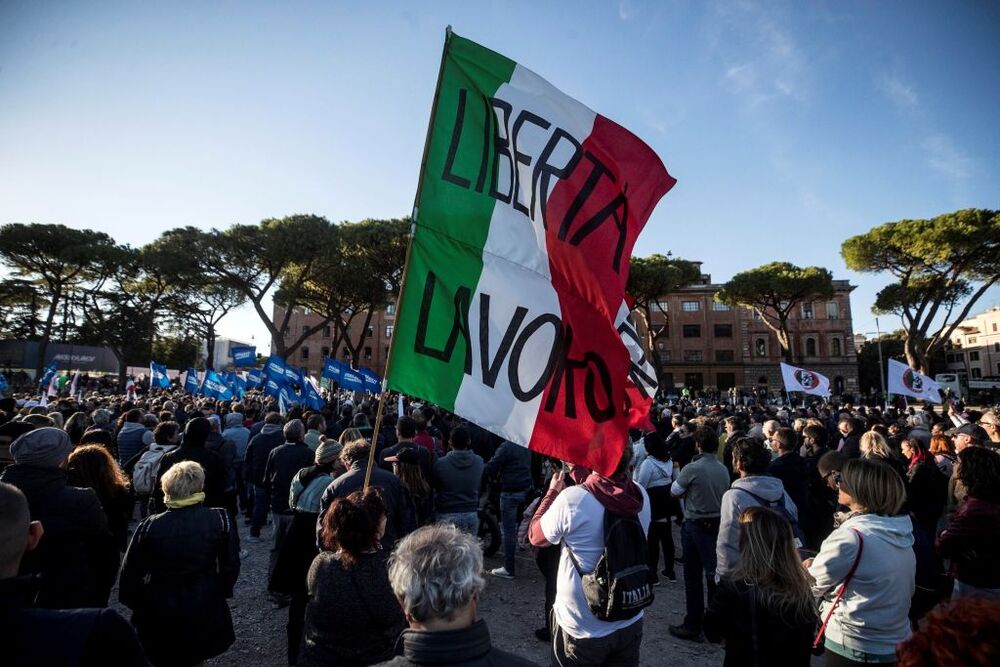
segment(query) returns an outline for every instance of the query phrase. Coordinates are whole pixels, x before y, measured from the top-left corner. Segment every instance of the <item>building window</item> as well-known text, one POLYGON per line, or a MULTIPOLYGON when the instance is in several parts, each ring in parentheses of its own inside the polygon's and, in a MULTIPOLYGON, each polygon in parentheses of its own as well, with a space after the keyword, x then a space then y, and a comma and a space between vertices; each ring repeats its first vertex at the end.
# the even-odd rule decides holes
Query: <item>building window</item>
POLYGON ((669 350, 665 350, 661 352, 660 351, 659 355, 661 362, 670 362, 672 358, 671 351, 669 350))
POLYGON ((700 301, 682 301, 682 312, 696 312, 700 310, 700 301))
POLYGON ((968 338, 968 344, 973 345, 971 344, 976 344, 977 340, 978 339, 974 336, 968 338))
POLYGON ((682 334, 684 338, 697 338, 701 336, 700 325, 682 325, 682 334))
POLYGON ((365 347, 363 353, 363 358, 366 360, 371 360, 372 358, 372 348, 370 347, 365 347))
POLYGON ((732 338, 733 334, 733 328, 731 324, 715 324, 713 328, 714 332, 714 336, 717 338, 732 338))
POLYGON ((809 320, 814 319, 813 305, 810 301, 802 304, 802 318, 805 320, 809 320))
POLYGON ((657 349, 661 351, 665 349, 665 343, 662 341, 657 341, 656 346, 657 344, 657 349))
POLYGON ((311 309, 308 307, 303 307, 302 310, 303 315, 307 316, 311 314, 311 309))
POLYGON ((735 359, 735 354, 733 350, 715 350, 715 362, 733 362, 735 359))
POLYGON ((703 362, 703 352, 700 350, 683 350, 683 360, 686 362, 703 362))
POLYGON ((369 325, 366 330, 365 337, 370 337, 374 335, 374 330, 372 325, 369 325))
POLYGON ((300 350, 300 358, 303 360, 308 360, 309 356, 309 348, 307 347, 302 347, 300 350))
POLYGON ((993 332, 997 332, 998 330, 998 326, 996 322, 992 323, 992 330, 993 332))
POLYGON ((668 312, 669 306, 668 302, 661 302, 657 301, 652 304, 651 309, 654 312, 660 312, 664 313, 668 312))
POLYGON ((831 356, 838 357, 842 355, 841 339, 835 337, 831 339, 831 356))
POLYGON ((712 310, 716 312, 727 312, 731 310, 731 307, 727 304, 716 301, 713 301, 712 310))
POLYGON ((826 303, 826 313, 828 319, 839 319, 839 304, 835 301, 830 301, 826 303))
POLYGON ((805 355, 808 357, 813 357, 817 356, 817 349, 816 338, 809 338, 805 339, 805 355))
POLYGON ((323 328, 323 337, 329 338, 332 334, 331 326, 326 324, 323 328))
POLYGON ((321 353, 323 357, 328 357, 330 353, 330 348, 326 346, 325 346, 321 348, 321 353))
POLYGON ((994 342, 994 352, 1000 352, 1000 342, 996 342, 995 344, 994 342))
POLYGON ((757 357, 767 357, 767 342, 765 338, 756 338, 754 343, 755 347, 754 352, 757 357))
POLYGON ((964 362, 964 352, 958 352, 954 353, 954 360, 957 362, 964 362))
POLYGON ((974 361, 978 361, 980 360, 980 356, 978 351, 970 351, 969 354, 969 360, 970 362, 974 361))
POLYGON ((971 376, 973 379, 977 379, 981 378, 981 370, 977 367, 975 367, 971 369, 971 376))
POLYGON ((394 330, 394 325, 386 325, 385 330, 385 338, 391 338, 394 330))
POLYGON ((751 310, 751 318, 754 320, 761 320, 761 315, 760 313, 757 309, 753 308, 751 310))

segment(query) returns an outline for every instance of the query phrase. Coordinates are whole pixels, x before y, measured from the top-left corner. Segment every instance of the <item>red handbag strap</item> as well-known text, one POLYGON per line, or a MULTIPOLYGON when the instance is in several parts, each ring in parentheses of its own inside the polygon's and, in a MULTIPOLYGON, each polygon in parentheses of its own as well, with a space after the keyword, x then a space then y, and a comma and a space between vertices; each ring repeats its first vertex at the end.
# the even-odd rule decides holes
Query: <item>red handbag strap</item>
POLYGON ((863 536, 857 529, 850 528, 857 535, 859 542, 859 547, 854 561, 835 598, 833 603, 824 620, 814 640, 813 645, 814 649, 818 648, 823 639, 827 625, 856 571, 863 551, 864 543, 863 536))

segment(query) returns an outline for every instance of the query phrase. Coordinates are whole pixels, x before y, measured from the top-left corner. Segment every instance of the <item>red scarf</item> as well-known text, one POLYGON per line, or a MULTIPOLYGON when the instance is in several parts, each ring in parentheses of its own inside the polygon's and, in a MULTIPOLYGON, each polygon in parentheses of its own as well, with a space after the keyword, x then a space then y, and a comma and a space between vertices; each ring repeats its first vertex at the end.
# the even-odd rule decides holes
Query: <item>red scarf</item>
POLYGON ((627 472, 613 478, 607 478, 593 471, 581 485, 595 496, 605 509, 617 515, 629 517, 637 515, 643 506, 643 499, 642 494, 638 487, 629 477, 627 472))

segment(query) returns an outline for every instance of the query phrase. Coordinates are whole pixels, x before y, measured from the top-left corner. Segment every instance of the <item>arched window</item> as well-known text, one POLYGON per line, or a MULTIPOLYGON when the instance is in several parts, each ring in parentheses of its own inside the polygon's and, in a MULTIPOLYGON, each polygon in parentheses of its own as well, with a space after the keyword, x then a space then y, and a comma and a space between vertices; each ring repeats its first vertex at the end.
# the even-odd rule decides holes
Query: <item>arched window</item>
POLYGON ((767 352, 766 340, 763 338, 755 338, 755 356, 762 357, 766 356, 767 352))
POLYGON ((817 347, 815 338, 807 338, 805 341, 805 352, 807 357, 813 357, 817 356, 817 347))
POLYGON ((842 355, 841 342, 839 338, 831 338, 831 356, 838 357, 842 355))

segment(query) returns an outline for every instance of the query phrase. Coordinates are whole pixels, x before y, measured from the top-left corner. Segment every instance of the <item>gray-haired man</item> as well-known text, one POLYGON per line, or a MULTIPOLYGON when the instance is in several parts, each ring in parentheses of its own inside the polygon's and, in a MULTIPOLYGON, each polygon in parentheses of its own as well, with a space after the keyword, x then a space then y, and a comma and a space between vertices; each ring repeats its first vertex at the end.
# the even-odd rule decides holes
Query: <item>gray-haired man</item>
POLYGON ((403 631, 396 646, 403 654, 383 664, 391 666, 465 664, 507 666, 517 667, 536 664, 508 652, 492 647, 489 631, 484 620, 476 618, 479 598, 485 582, 482 576, 482 552, 475 538, 451 524, 440 523, 418 529, 399 542, 389 561, 389 580, 410 627, 403 631))

